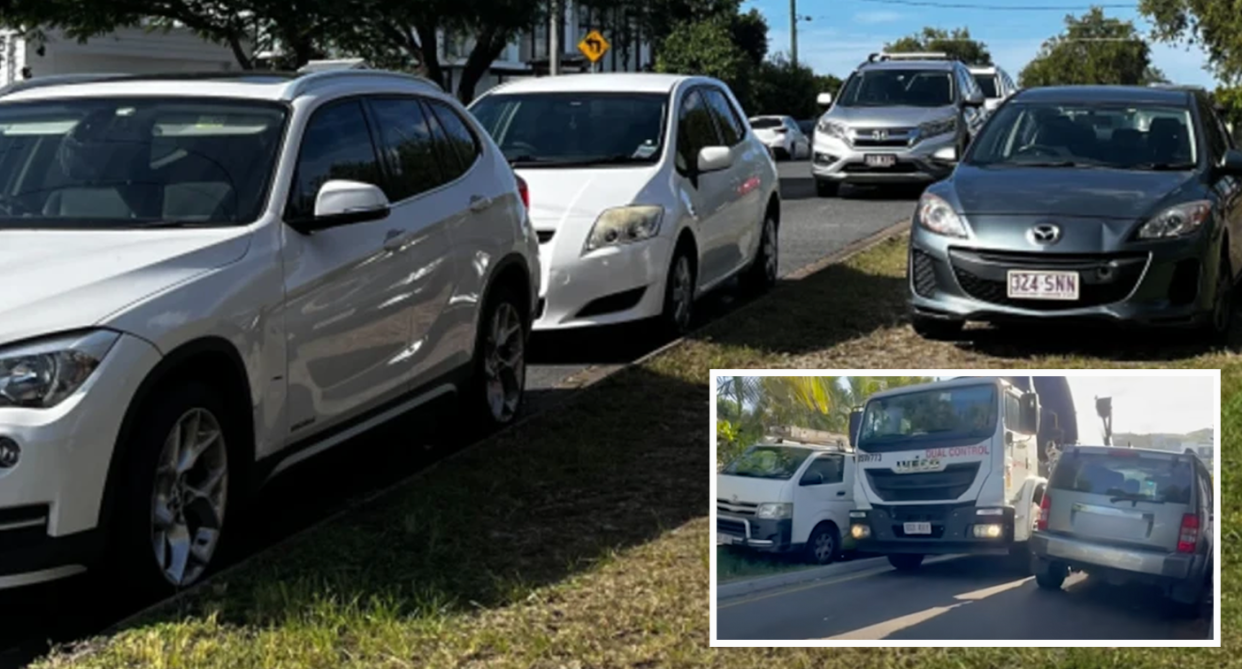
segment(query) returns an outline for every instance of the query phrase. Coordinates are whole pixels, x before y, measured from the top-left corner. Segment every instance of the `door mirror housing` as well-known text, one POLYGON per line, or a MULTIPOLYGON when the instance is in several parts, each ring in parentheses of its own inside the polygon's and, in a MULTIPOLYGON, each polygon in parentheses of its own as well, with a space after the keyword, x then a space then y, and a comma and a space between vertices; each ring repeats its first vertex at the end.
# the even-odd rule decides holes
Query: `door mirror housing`
POLYGON ((833 95, 829 92, 823 92, 818 94, 816 100, 817 104, 820 106, 826 107, 831 105, 833 100, 833 95))
POLYGON ((954 164, 960 160, 956 146, 946 146, 935 151, 932 156, 933 160, 940 162, 954 164))
POLYGON ((1226 151, 1218 171, 1223 174, 1235 176, 1242 176, 1242 151, 1235 149, 1230 149, 1226 151))
POLYGON ((809 486, 820 485, 824 483, 824 478, 822 472, 816 472, 812 473, 808 473, 804 475, 799 484, 801 486, 809 486))
POLYGON ((706 173, 724 170, 730 168, 733 164, 733 158, 731 148, 722 146, 709 146, 701 149, 698 156, 697 163, 697 171, 700 173, 706 173))
POLYGON ((974 91, 966 96, 963 100, 963 106, 968 107, 979 108, 985 105, 986 101, 983 95, 979 91, 974 91))
POLYGON ((1038 396, 1032 392, 1025 392, 1021 398, 1021 416, 1020 420, 1021 426, 1021 431, 1027 434, 1037 434, 1039 427, 1040 408, 1038 401, 1038 396))
POLYGON ((287 222, 291 227, 303 234, 309 234, 316 231, 356 223, 382 219, 389 215, 390 205, 383 191, 377 186, 362 182, 343 180, 331 180, 323 183, 318 192, 313 216, 287 222))

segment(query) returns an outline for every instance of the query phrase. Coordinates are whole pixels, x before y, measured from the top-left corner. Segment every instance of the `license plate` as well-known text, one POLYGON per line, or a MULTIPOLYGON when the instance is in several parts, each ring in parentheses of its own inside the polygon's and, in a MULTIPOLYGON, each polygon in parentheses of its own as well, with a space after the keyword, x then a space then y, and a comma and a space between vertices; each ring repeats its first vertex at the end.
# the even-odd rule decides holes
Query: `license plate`
POLYGON ((865 164, 870 167, 878 167, 885 168, 895 166, 896 159, 894 155, 878 154, 870 154, 864 156, 865 164))
POLYGON ((1079 300, 1079 276, 1077 272, 1061 271, 1047 271, 1035 272, 1012 270, 1008 272, 1008 298, 1059 300, 1079 300))
POLYGON ((946 469, 939 459, 915 459, 908 461, 899 461, 894 464, 893 470, 897 473, 903 474, 910 473, 937 472, 946 469))
POLYGON ((904 531, 906 535, 917 534, 931 535, 931 522, 908 522, 904 524, 904 531))
POLYGON ((728 545, 733 543, 733 538, 727 535, 717 534, 716 541, 716 545, 728 545))

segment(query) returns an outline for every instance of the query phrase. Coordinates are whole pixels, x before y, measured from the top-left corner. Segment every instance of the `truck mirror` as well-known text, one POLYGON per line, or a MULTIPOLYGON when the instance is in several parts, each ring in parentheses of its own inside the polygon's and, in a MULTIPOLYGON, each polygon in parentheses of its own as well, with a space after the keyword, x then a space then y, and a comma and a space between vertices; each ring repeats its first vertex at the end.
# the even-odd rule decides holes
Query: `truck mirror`
POLYGON ((1037 395, 1032 392, 1027 392, 1022 394, 1021 405, 1021 414, 1022 432, 1029 434, 1034 434, 1038 433, 1039 425, 1040 409, 1037 395))
POLYGON ((861 426, 862 409, 853 409, 849 416, 849 443, 852 448, 856 448, 859 434, 859 430, 861 426))

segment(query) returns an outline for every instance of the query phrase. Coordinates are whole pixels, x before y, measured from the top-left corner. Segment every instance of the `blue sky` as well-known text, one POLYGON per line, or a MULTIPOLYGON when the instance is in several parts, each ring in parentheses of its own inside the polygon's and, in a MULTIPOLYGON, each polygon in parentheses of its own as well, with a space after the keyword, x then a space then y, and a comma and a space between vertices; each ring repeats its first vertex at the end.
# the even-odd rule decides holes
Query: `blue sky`
MULTIPOLYGON (((1063 31, 1065 14, 1085 14, 1091 3, 1083 0, 911 0, 917 2, 1017 7, 1046 6, 1063 8, 1049 11, 992 11, 908 5, 904 0, 798 0, 797 14, 811 17, 811 21, 798 23, 799 60, 821 73, 844 77, 871 52, 880 51, 884 43, 918 31, 929 25, 946 29, 967 26, 972 34, 986 43, 995 61, 1016 79, 1021 69, 1035 56, 1043 40, 1063 31)), ((1152 60, 1173 82, 1214 87, 1213 77, 1203 69, 1206 57, 1197 47, 1152 44, 1152 60)), ((756 8, 768 19, 771 52, 789 51, 789 0, 744 0, 743 9, 756 8)), ((1105 8, 1106 15, 1134 22, 1141 34, 1149 32, 1149 26, 1134 9, 1105 8)), ((1137 0, 1097 0, 1097 4, 1138 6, 1137 0)))

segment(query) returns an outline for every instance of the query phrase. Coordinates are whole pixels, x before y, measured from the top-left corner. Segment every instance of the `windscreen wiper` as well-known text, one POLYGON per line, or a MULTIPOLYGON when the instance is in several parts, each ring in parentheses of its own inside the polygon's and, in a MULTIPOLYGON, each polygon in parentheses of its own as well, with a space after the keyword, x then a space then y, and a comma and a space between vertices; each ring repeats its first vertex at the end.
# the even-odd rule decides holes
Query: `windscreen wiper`
POLYGON ((1131 169, 1147 171, 1187 171, 1194 168, 1194 164, 1182 163, 1172 163, 1164 162, 1162 163, 1152 162, 1140 163, 1133 166, 1131 169))

